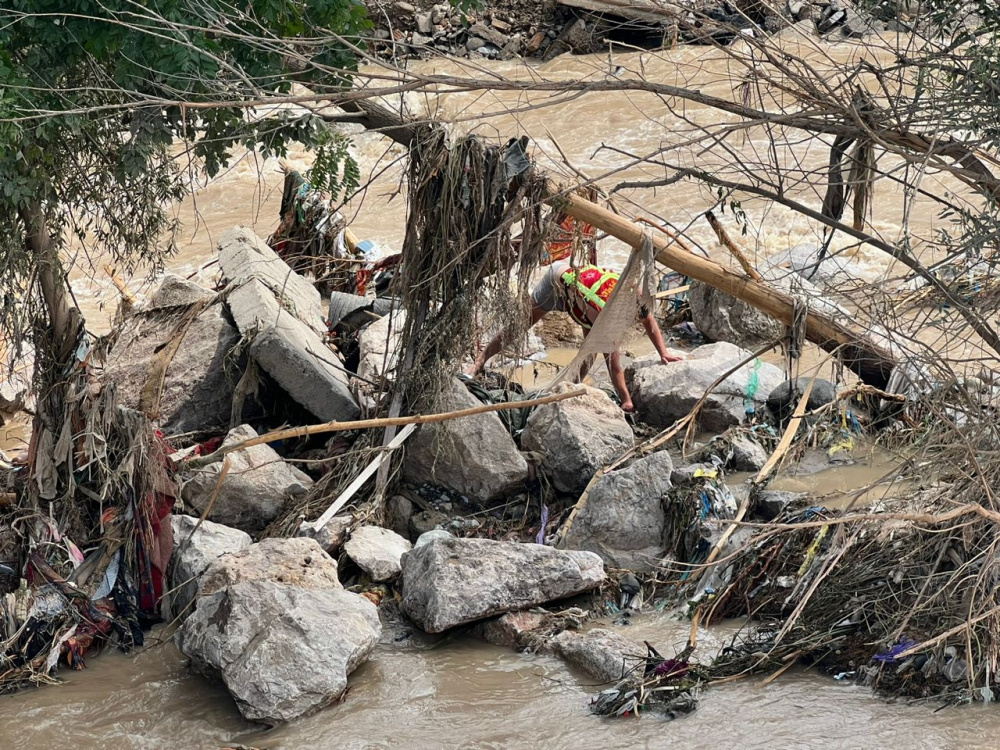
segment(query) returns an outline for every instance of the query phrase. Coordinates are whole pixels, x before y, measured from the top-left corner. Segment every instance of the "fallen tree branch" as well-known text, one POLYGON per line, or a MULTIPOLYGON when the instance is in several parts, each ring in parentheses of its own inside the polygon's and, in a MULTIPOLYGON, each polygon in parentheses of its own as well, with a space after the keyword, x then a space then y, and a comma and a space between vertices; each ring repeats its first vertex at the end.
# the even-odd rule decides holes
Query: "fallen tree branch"
POLYGON ((480 414, 543 405, 583 395, 587 390, 582 387, 564 392, 527 400, 490 404, 449 412, 391 418, 382 418, 339 422, 335 421, 325 423, 275 431, 223 447, 209 455, 189 460, 186 464, 191 469, 201 468, 219 460, 228 453, 257 445, 299 437, 335 432, 409 425, 417 425, 447 421, 480 414))
POLYGON ((746 273, 749 276, 756 281, 763 282, 764 280, 760 273, 751 265, 739 247, 732 240, 713 212, 709 210, 704 214, 715 233, 719 241, 734 257, 746 273))

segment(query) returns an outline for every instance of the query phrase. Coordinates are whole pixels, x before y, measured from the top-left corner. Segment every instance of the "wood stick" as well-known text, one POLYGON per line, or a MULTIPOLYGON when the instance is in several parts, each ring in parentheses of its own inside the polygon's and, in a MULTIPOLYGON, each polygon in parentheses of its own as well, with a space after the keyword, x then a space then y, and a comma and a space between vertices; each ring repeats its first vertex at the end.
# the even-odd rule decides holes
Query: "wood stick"
MULTIPOLYGON (((695 280, 702 281, 753 306, 787 325, 793 325, 794 302, 788 295, 721 264, 685 251, 669 240, 653 236, 657 261, 695 280)), ((843 357, 845 363, 866 383, 884 389, 896 363, 894 357, 884 348, 859 331, 826 315, 811 310, 806 320, 806 337, 827 351, 843 357)), ((550 181, 547 189, 549 202, 575 218, 615 237, 631 247, 641 246, 643 230, 636 224, 572 193, 564 193, 550 181)))
POLYGON ((313 524, 313 532, 319 532, 353 496, 360 488, 379 468, 386 461, 391 457, 392 452, 399 448, 416 429, 417 424, 409 424, 402 429, 382 450, 380 454, 364 469, 313 524))
POLYGON ((200 468, 215 462, 227 454, 236 450, 276 441, 324 433, 409 425, 417 425, 441 422, 486 413, 537 406, 564 400, 582 395, 586 392, 586 388, 581 387, 565 392, 528 400, 491 404, 450 412, 392 418, 383 418, 340 422, 336 421, 313 425, 274 431, 237 443, 222 447, 209 455, 189 460, 186 465, 191 468, 200 468))
POLYGON ((778 444, 765 464, 752 481, 754 485, 759 486, 764 483, 777 465, 787 452, 803 420, 809 399, 816 380, 815 375, 808 383, 778 444))
POLYGON ((740 248, 732 240, 722 225, 712 211, 707 211, 705 215, 716 234, 719 241, 736 259, 747 275, 756 281, 763 282, 764 280, 760 273, 755 269, 751 265, 740 248))
POLYGON ((656 299, 663 299, 675 296, 686 292, 690 290, 690 285, 686 285, 678 287, 665 291, 655 293, 656 299))

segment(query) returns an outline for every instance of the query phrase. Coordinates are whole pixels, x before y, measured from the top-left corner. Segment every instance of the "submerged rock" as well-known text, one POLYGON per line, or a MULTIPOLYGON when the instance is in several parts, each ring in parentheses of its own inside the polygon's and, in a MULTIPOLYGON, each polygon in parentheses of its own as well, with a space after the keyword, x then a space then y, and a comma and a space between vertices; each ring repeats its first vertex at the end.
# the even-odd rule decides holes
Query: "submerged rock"
MULTIPOLYGON (((496 413, 483 413, 477 415, 421 426, 408 442, 403 469, 404 479, 417 484, 430 482, 480 502, 492 500, 513 492, 528 478, 527 463, 496 413)), ((436 401, 434 412, 444 412, 471 408, 482 405, 458 379, 452 379, 436 401)))
POLYGON ((198 592, 199 597, 207 596, 239 583, 249 582, 272 581, 314 591, 325 591, 341 589, 336 562, 326 554, 314 539, 297 537, 293 538, 273 538, 265 539, 237 552, 219 558, 211 564, 202 577, 198 592))
POLYGON ((626 467, 600 477, 591 489, 586 504, 580 508, 570 529, 559 545, 562 549, 586 550, 600 555, 609 567, 645 572, 654 570, 663 554, 663 540, 665 517, 662 500, 671 487, 672 460, 664 450, 639 459, 626 467))
POLYGON ((502 647, 515 648, 519 645, 520 639, 523 634, 537 629, 542 626, 545 621, 546 615, 544 611, 532 610, 530 611, 509 612, 497 617, 479 623, 471 630, 474 636, 488 643, 502 647))
MULTIPOLYGON (((719 342, 698 347, 690 352, 685 360, 663 364, 640 360, 631 367, 633 399, 642 418, 655 427, 666 428, 688 413, 717 379, 752 353, 729 343, 719 342)), ((699 423, 704 430, 720 432, 743 421, 748 409, 757 410, 764 407, 766 396, 785 379, 780 369, 758 359, 740 367, 711 392, 699 416, 699 423)))
POLYGON ((225 555, 245 549, 251 545, 253 539, 245 532, 206 520, 198 526, 199 518, 185 515, 172 515, 170 519, 174 543, 170 569, 171 573, 169 584, 171 590, 165 612, 167 619, 190 614, 189 605, 196 599, 200 577, 216 560, 225 555))
POLYGON ((550 643, 552 651, 563 658, 570 664, 603 683, 613 683, 618 681, 637 664, 637 657, 641 658, 645 655, 643 648, 629 641, 617 633, 609 630, 597 628, 582 632, 566 630, 558 634, 550 643))
MULTIPOLYGON (((196 430, 214 430, 228 426, 231 418, 234 384, 240 378, 231 355, 241 337, 229 319, 221 302, 209 306, 187 325, 165 372, 155 423, 168 433, 181 433, 196 430)), ((151 376, 151 366, 167 345, 181 335, 180 327, 189 310, 187 306, 173 306, 136 313, 122 323, 104 365, 101 382, 116 386, 119 405, 142 411, 144 398, 151 376)))
MULTIPOLYGON (((211 520, 253 533, 261 530, 276 517, 289 497, 305 493, 313 482, 305 475, 286 464, 269 445, 261 444, 228 453, 229 470, 222 483, 208 516, 211 520)), ((224 462, 218 461, 200 470, 181 486, 181 496, 183 501, 200 512, 204 512, 216 490, 224 462)), ((222 445, 227 446, 258 436, 250 425, 241 425, 228 433, 222 445)))
MULTIPOLYGON (((597 471, 633 446, 634 436, 622 410, 602 391, 588 386, 584 395, 538 407, 532 412, 522 435, 523 446, 542 455, 542 467, 558 491, 570 493, 581 493, 597 471)), ((558 386, 555 392, 561 392, 574 386, 558 386)))
POLYGON ((377 610, 369 600, 341 589, 311 590, 267 580, 234 584, 199 600, 197 609, 176 635, 177 647, 190 658, 193 670, 223 682, 245 719, 272 725, 288 721, 319 709, 338 699, 347 688, 348 675, 365 661, 380 637, 381 627, 377 610))
POLYGON ((408 552, 402 557, 402 610, 428 633, 439 633, 460 625, 505 612, 524 609, 571 596, 598 587, 605 577, 603 564, 598 556, 588 552, 566 552, 539 545, 476 539, 435 539, 408 552))
POLYGON ((411 542, 392 531, 375 526, 365 526, 354 530, 348 540, 343 546, 344 553, 352 560, 374 581, 379 582, 392 580, 401 573, 401 556, 412 548, 411 542))

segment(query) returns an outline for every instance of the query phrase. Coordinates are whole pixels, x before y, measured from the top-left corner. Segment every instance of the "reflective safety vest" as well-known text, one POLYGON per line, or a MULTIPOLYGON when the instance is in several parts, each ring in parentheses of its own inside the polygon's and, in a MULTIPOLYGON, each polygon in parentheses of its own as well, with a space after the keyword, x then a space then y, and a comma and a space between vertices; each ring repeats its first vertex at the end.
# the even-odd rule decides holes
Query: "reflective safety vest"
POLYGON ((592 265, 587 265, 578 269, 570 268, 560 276, 569 293, 567 311, 576 322, 586 329, 590 329, 592 325, 587 312, 588 306, 600 312, 604 307, 620 277, 619 273, 592 265))

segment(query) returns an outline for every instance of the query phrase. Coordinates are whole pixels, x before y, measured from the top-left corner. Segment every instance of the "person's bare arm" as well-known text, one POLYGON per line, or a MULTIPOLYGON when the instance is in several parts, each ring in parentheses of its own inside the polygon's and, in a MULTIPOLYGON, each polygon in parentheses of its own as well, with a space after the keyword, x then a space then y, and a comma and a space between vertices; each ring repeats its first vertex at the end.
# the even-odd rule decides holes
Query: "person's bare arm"
POLYGON ((668 353, 664 343, 661 331, 652 313, 648 313, 641 321, 647 336, 652 343, 662 363, 681 361, 684 357, 675 356, 668 353))

